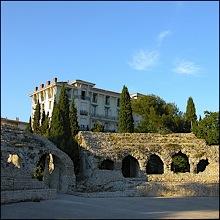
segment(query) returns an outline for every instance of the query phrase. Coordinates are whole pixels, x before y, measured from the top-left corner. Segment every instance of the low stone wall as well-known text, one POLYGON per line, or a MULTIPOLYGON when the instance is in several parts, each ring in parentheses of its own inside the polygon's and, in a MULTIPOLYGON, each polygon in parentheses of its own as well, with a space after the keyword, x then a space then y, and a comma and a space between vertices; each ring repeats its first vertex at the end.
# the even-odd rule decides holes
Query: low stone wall
POLYGON ((5 177, 2 177, 1 180, 1 190, 3 191, 12 190, 16 190, 33 189, 44 189, 48 188, 44 183, 44 182, 36 180, 37 179, 17 179, 5 177))
POLYGON ((172 172, 164 174, 155 174, 147 175, 147 178, 149 182, 190 182, 209 183, 218 183, 219 181, 219 175, 212 174, 208 174, 205 170, 204 172, 196 174, 190 173, 174 173, 172 172))
POLYGON ((37 201, 44 200, 55 199, 56 197, 56 190, 54 189, 34 189, 30 190, 24 190, 6 191, 1 191, 1 202, 2 204, 7 203, 25 201, 37 201))
POLYGON ((112 192, 107 191, 103 192, 79 193, 75 193, 73 194, 77 196, 88 197, 102 198, 121 197, 175 197, 184 197, 191 196, 189 197, 198 196, 211 196, 215 197, 219 196, 219 184, 217 183, 204 184, 196 183, 186 183, 188 182, 183 183, 173 182, 146 182, 136 187, 131 189, 126 189, 123 191, 110 191, 112 192))
POLYGON ((148 182, 143 185, 139 186, 137 186, 137 195, 142 196, 166 196, 164 197, 171 196, 219 196, 219 184, 217 183, 211 183, 207 184, 203 183, 194 183, 184 182, 180 183, 174 182, 148 182))

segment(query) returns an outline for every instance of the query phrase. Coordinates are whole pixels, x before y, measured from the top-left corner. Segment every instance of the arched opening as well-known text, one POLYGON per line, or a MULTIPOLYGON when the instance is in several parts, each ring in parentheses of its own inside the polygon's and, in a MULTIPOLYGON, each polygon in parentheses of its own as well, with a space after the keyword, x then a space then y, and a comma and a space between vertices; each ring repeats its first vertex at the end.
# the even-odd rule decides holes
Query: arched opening
POLYGON ((130 155, 126 156, 122 161, 122 173, 124 177, 138 177, 139 171, 139 164, 136 158, 135 158, 130 155))
POLYGON ((205 170, 207 165, 209 164, 208 159, 204 160, 203 158, 202 161, 201 159, 197 165, 197 173, 202 172, 205 170))
POLYGON ((7 160, 8 163, 12 163, 15 167, 20 168, 22 163, 22 158, 20 157, 16 154, 9 154, 7 160))
POLYGON ((99 167, 99 169, 104 170, 113 170, 114 168, 114 162, 113 161, 109 159, 104 159, 106 160, 103 160, 99 167))
POLYGON ((175 173, 182 172, 180 173, 190 172, 190 166, 187 155, 182 153, 180 150, 179 152, 175 154, 172 156, 171 171, 173 171, 175 173))
POLYGON ((33 172, 32 175, 32 177, 38 179, 40 181, 44 181, 45 177, 47 174, 47 173, 51 174, 52 173, 54 169, 54 165, 53 160, 54 160, 52 154, 46 154, 42 155, 37 163, 36 167, 33 172))
POLYGON ((57 189, 57 191, 65 191, 67 186, 66 179, 66 173, 67 171, 63 163, 60 159, 60 158, 52 154, 48 153, 41 156, 37 164, 37 165, 32 174, 32 177, 44 182, 48 187, 53 189, 57 189))
POLYGON ((151 154, 146 166, 146 173, 149 174, 163 174, 164 172, 164 166, 163 162, 158 155, 155 154, 151 154))

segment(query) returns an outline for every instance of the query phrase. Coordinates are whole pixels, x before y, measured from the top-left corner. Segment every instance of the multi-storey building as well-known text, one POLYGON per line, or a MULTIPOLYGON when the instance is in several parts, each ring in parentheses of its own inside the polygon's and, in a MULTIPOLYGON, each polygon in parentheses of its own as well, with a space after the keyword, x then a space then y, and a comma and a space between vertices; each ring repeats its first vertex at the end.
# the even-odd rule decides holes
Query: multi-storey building
MULTIPOLYGON (((63 83, 66 87, 70 103, 74 100, 77 111, 78 122, 81 130, 89 130, 93 127, 96 122, 101 123, 106 131, 117 131, 118 121, 119 106, 120 100, 120 93, 115 92, 102 89, 96 88, 94 83, 88 82, 81 80, 70 81, 64 82, 58 82, 56 77, 52 81, 47 81, 46 85, 42 84, 38 87, 36 87, 34 92, 30 96, 32 99, 32 117, 33 119, 34 110, 38 100, 41 106, 41 109, 44 109, 46 114, 49 112, 49 117, 51 117, 54 103, 54 100, 58 101, 58 100, 63 83)), ((139 118, 134 116, 135 125, 136 123, 137 125, 139 118)))

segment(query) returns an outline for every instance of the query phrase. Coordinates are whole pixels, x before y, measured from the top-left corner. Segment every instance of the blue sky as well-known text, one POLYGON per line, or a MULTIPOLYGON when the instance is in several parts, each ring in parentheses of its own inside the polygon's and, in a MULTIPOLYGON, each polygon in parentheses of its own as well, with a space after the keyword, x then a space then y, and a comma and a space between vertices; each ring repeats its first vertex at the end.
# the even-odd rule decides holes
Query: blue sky
POLYGON ((185 111, 188 97, 192 95, 198 115, 203 115, 204 110, 219 111, 219 17, 218 2, 101 2, 32 2, 1 2, 1 117, 13 118, 18 117, 24 121, 28 121, 31 111, 31 100, 28 95, 33 91, 35 87, 55 77, 62 81, 80 79, 96 83, 96 87, 107 89, 120 92, 124 83, 128 88, 130 93, 140 92, 146 94, 154 94, 159 96, 167 102, 174 102, 181 111, 185 111))

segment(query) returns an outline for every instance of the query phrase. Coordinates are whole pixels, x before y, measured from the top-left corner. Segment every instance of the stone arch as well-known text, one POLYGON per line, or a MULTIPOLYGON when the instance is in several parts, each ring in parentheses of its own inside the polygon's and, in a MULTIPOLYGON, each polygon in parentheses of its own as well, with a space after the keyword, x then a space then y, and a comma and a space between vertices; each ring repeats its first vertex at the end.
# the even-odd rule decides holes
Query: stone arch
POLYGON ((190 172, 190 167, 189 160, 186 154, 185 154, 180 151, 179 152, 172 155, 171 171, 173 171, 174 173, 183 172, 181 173, 190 172))
POLYGON ((102 161, 99 166, 99 169, 104 170, 114 170, 114 161, 113 161, 109 159, 106 159, 102 161))
POLYGON ((128 155, 124 157, 122 161, 122 173, 124 177, 138 177, 139 175, 139 165, 138 160, 134 157, 130 155, 128 155))
POLYGON ((42 160, 43 168, 43 176, 42 181, 50 188, 57 189, 57 191, 66 193, 64 192, 72 191, 75 186, 75 179, 74 166, 72 160, 65 153, 58 149, 54 150, 45 150, 38 154, 38 158, 35 162, 35 167, 37 167, 39 161, 42 160), (52 156, 52 161, 48 159, 52 156))
POLYGON ((206 159, 203 159, 199 161, 197 165, 196 173, 203 172, 209 164, 208 159, 204 160, 206 159))
POLYGON ((149 174, 163 174, 164 172, 164 164, 160 157, 156 154, 151 154, 147 162, 146 169, 146 173, 149 174))

